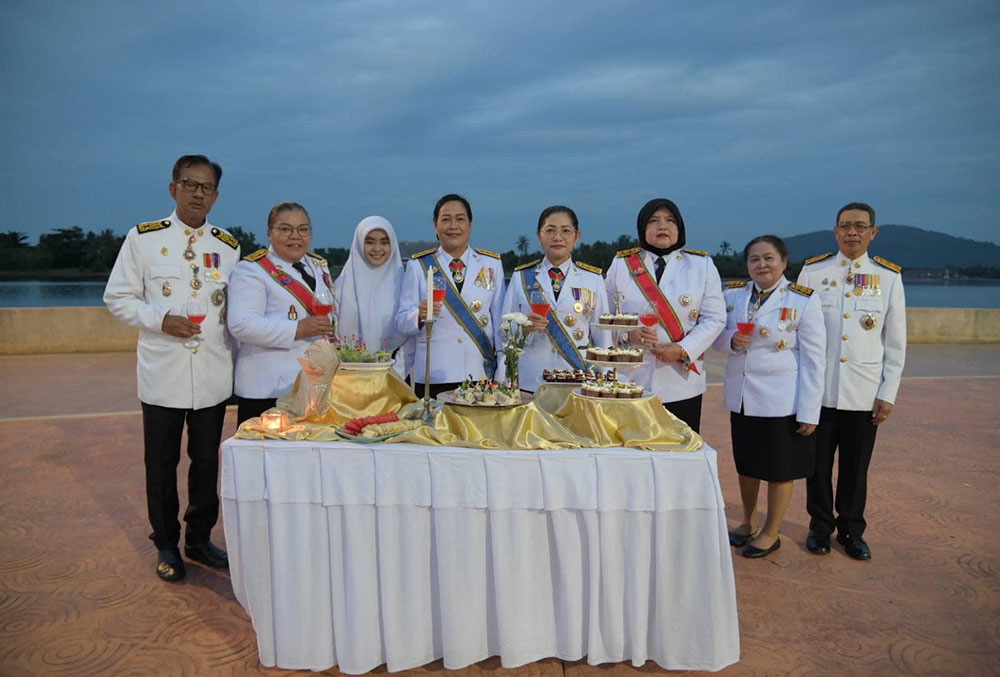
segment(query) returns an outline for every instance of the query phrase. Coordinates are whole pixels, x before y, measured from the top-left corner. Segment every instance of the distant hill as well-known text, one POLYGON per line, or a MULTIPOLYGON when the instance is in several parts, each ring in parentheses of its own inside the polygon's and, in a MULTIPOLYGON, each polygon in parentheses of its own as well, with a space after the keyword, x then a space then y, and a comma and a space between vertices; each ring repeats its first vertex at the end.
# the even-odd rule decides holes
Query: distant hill
MULTIPOLYGON (((879 226, 879 232, 869 248, 869 254, 881 256, 906 268, 925 268, 940 269, 978 265, 1000 267, 1000 245, 963 238, 904 225, 887 224, 879 226)), ((809 257, 837 250, 835 237, 832 229, 817 231, 783 238, 788 246, 790 262, 800 262, 809 257)))

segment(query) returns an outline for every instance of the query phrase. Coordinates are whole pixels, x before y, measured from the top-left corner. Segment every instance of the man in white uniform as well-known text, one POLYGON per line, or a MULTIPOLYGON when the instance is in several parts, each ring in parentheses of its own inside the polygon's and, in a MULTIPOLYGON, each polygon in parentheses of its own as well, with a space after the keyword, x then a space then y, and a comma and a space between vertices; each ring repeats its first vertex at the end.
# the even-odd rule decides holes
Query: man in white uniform
POLYGON ((815 474, 807 480, 807 508, 811 518, 807 549, 816 555, 830 552, 830 536, 836 526, 838 540, 852 559, 869 560, 872 554, 862 535, 866 526, 864 514, 867 490, 867 473, 878 427, 890 417, 902 374, 906 347, 905 301, 900 267, 879 257, 869 258, 867 248, 878 232, 873 208, 865 203, 850 203, 839 210, 834 231, 840 251, 807 259, 797 281, 818 291, 827 330, 825 388, 817 433, 815 474), (833 459, 839 448, 838 478, 835 501, 832 483, 833 459))
POLYGON ((184 515, 186 524, 185 553, 189 558, 216 568, 228 568, 227 554, 208 540, 218 517, 218 453, 227 399, 232 395, 233 358, 226 327, 226 288, 229 275, 239 258, 239 243, 231 234, 208 223, 207 216, 218 196, 221 167, 202 155, 185 155, 175 163, 169 189, 177 208, 165 219, 140 224, 129 231, 112 270, 103 299, 116 318, 139 329, 137 353, 138 393, 143 412, 147 505, 153 540, 158 550, 157 575, 167 581, 178 581, 187 573, 178 549, 180 530, 176 472, 185 420, 188 427, 188 452, 191 462, 188 478, 189 503, 184 515), (207 315, 199 322, 188 319, 184 306, 189 297, 207 296, 207 315), (184 345, 197 336, 197 346, 184 345))

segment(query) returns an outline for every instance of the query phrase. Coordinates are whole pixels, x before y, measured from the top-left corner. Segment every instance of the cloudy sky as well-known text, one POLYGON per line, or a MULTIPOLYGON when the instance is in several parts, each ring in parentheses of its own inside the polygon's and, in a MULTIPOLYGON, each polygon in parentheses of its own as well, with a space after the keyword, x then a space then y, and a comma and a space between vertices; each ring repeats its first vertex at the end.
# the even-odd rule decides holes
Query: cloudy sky
POLYGON ((901 223, 999 243, 1000 179, 1000 4, 993 2, 611 2, 482 1, 395 2, 54 2, 34 0, 0 4, 0 72, 2 76, 2 231, 42 232, 71 225, 124 232, 133 224, 169 214, 169 170, 179 154, 201 151, 221 162, 225 172, 212 220, 222 226, 241 226, 263 236, 267 211, 279 201, 299 201, 311 211, 318 246, 348 246, 355 224, 366 215, 380 214, 392 221, 401 239, 430 239, 433 202, 444 192, 461 192, 473 202, 475 246, 509 250, 520 233, 533 237, 538 213, 552 203, 570 204, 579 214, 585 242, 635 233, 635 215, 647 198, 668 197, 679 203, 688 225, 688 245, 715 251, 723 239, 738 245, 765 231, 788 235, 832 226, 836 208, 850 200, 870 201, 884 223, 901 223))

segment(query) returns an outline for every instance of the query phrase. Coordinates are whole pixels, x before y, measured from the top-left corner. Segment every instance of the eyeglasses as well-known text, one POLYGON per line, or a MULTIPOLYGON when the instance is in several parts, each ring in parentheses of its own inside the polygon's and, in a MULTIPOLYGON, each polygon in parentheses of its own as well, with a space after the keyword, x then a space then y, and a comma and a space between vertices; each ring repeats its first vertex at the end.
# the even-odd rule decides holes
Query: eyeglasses
POLYGON ((181 187, 184 192, 193 193, 200 187, 205 195, 211 195, 215 193, 217 188, 216 184, 209 182, 201 182, 188 178, 184 178, 174 182, 181 187))
POLYGON ((311 232, 311 227, 306 225, 295 228, 285 225, 282 225, 273 227, 273 230, 281 236, 286 238, 291 236, 293 233, 304 239, 309 236, 311 232))
POLYGON ((869 232, 874 227, 864 222, 845 222, 837 225, 837 229, 845 233, 853 229, 859 234, 863 235, 869 232))

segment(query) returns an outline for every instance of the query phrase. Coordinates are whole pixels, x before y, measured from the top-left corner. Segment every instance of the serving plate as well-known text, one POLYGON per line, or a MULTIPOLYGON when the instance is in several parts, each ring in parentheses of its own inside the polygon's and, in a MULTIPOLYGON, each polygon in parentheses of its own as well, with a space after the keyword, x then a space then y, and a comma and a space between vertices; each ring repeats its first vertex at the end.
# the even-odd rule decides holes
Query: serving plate
POLYGON ((627 362, 605 361, 588 359, 584 356, 584 360, 589 364, 605 367, 613 367, 619 369, 625 369, 638 367, 647 364, 647 361, 631 362, 627 362))
POLYGON ((615 331, 629 331, 640 328, 644 325, 640 324, 632 325, 619 325, 605 324, 597 322, 591 323, 591 327, 602 330, 615 331))
POLYGON ((384 441, 401 435, 407 432, 412 432, 412 430, 405 431, 401 431, 380 436, 373 437, 355 436, 336 429, 336 433, 341 437, 347 440, 364 444, 369 443, 374 443, 384 441))
POLYGON ((581 388, 578 388, 573 391, 574 395, 590 400, 605 402, 640 402, 656 397, 648 391, 644 391, 645 394, 639 398, 611 398, 588 395, 583 393, 581 388))
POLYGON ((389 361, 383 362, 341 362, 339 368, 354 371, 383 371, 392 367, 395 361, 391 359, 389 361))
POLYGON ((506 408, 519 406, 528 403, 534 399, 534 394, 521 390, 521 400, 519 403, 503 404, 485 404, 480 402, 474 403, 469 403, 458 398, 455 390, 440 393, 436 398, 445 403, 460 406, 482 408, 506 408))

